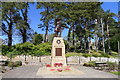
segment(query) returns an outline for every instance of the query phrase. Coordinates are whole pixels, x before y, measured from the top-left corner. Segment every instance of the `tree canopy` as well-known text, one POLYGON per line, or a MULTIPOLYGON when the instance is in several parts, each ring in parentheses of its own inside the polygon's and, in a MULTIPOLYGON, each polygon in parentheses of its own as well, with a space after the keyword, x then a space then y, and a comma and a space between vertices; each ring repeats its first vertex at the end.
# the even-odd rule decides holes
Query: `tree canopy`
POLYGON ((120 31, 119 22, 114 19, 114 17, 118 16, 116 14, 111 12, 110 10, 104 11, 101 6, 104 3, 100 2, 51 2, 37 2, 36 6, 36 10, 40 11, 39 15, 41 15, 40 19, 41 23, 37 24, 39 26, 35 26, 39 29, 43 30, 45 34, 39 34, 37 33, 35 34, 32 31, 29 21, 29 14, 28 16, 30 5, 33 5, 29 2, 10 2, 12 3, 6 2, 2 2, 2 29, 4 34, 7 35, 8 43, 8 47, 5 45, 2 46, 6 48, 2 50, 4 51, 3 55, 6 55, 7 51, 5 51, 9 48, 10 48, 7 52, 12 52, 20 54, 28 55, 28 54, 37 56, 38 55, 44 55, 44 54, 48 55, 50 52, 50 45, 52 42, 54 35, 55 34, 53 34, 48 33, 53 31, 56 25, 56 19, 58 19, 58 18, 62 20, 62 22, 61 26, 66 27, 68 27, 68 32, 66 32, 67 36, 66 35, 67 39, 65 40, 66 48, 67 46, 66 51, 79 52, 86 53, 90 53, 91 50, 96 50, 94 51, 99 52, 99 50, 101 50, 105 53, 111 54, 112 50, 117 52, 119 47, 118 47, 120 40, 120 31), (16 36, 18 36, 22 39, 22 43, 14 45, 12 45, 13 39, 13 35, 16 31, 20 34, 16 36), (32 37, 30 42, 29 40, 28 42, 29 37, 32 37), (14 48, 15 46, 15 50, 12 50, 12 46, 14 48), (50 44, 48 43, 46 42, 50 42, 50 44))

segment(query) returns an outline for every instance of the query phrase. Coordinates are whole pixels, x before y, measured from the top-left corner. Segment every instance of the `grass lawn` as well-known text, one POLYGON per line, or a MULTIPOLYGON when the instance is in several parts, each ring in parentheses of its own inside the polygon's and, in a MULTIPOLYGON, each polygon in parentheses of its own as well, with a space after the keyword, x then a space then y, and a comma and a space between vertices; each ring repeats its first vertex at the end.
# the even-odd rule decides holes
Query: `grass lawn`
POLYGON ((117 75, 120 75, 120 72, 109 72, 117 75))

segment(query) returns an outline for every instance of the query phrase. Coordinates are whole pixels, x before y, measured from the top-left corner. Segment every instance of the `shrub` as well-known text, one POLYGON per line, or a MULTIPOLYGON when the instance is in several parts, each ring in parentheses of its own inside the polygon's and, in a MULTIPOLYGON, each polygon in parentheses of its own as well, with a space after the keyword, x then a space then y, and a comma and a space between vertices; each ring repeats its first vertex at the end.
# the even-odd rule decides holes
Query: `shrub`
POLYGON ((14 67, 17 67, 22 66, 22 62, 21 61, 17 61, 15 62, 14 63, 14 67))
POLYGON ((113 70, 118 69, 118 65, 116 63, 112 62, 107 62, 109 69, 109 70, 113 70))
POLYGON ((66 54, 66 57, 75 56, 81 56, 83 54, 79 53, 70 52, 66 54))
POLYGON ((75 50, 75 46, 71 46, 69 49, 70 52, 73 52, 75 50))
POLYGON ((25 62, 25 64, 29 64, 29 62, 25 62))
POLYGON ((85 64, 82 66, 90 67, 94 67, 95 65, 95 61, 91 61, 87 63, 83 63, 85 64))
POLYGON ((75 52, 80 53, 82 51, 80 49, 76 49, 75 52))
POLYGON ((6 62, 5 60, 5 65, 3 66, 8 66, 9 62, 8 59, 6 62))
POLYGON ((104 52, 99 50, 98 53, 103 54, 104 54, 104 52))
POLYGON ((111 51, 111 55, 114 55, 112 56, 117 55, 118 55, 118 53, 113 51, 111 51))
POLYGON ((90 66, 90 67, 94 67, 95 65, 95 61, 91 61, 89 62, 90 66))
POLYGON ((88 65, 88 63, 85 63, 82 65, 87 67, 88 65))
POLYGON ((109 72, 117 75, 120 75, 120 72, 109 72))
POLYGON ((91 54, 84 54, 86 53, 82 54, 82 56, 87 57, 91 57, 91 54))
POLYGON ((35 55, 36 56, 49 55, 50 55, 52 46, 51 47, 51 43, 45 42, 47 43, 42 43, 38 45, 35 46, 33 50, 33 52, 35 55))
POLYGON ((105 53, 100 56, 104 57, 108 57, 109 59, 110 55, 106 53, 105 53))
POLYGON ((8 67, 12 67, 13 66, 14 68, 14 62, 9 62, 8 65, 8 67))
POLYGON ((22 66, 22 62, 21 61, 18 61, 14 62, 10 62, 8 63, 8 67, 17 67, 22 66))
POLYGON ((94 57, 101 57, 101 54, 96 53, 91 55, 94 57))

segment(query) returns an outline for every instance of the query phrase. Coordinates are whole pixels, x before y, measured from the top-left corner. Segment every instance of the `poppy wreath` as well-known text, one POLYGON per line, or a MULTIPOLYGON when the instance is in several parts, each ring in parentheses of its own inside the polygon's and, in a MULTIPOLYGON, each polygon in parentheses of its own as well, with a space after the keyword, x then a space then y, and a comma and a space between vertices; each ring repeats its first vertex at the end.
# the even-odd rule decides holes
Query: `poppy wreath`
POLYGON ((56 63, 55 62, 54 67, 62 67, 64 65, 61 63, 56 63))
POLYGON ((56 69, 60 72, 63 70, 61 69, 56 69))
POLYGON ((46 64, 46 67, 51 67, 51 65, 50 64, 46 64))

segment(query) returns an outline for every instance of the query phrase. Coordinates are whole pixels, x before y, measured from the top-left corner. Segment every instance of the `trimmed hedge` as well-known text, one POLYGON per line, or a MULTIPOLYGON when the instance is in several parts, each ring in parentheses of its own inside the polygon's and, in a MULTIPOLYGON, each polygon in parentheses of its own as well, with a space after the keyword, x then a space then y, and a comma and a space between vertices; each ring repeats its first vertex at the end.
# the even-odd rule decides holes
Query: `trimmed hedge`
POLYGON ((95 61, 91 61, 87 63, 82 64, 84 65, 82 66, 90 67, 94 67, 95 65, 95 61))
POLYGON ((10 62, 8 63, 8 67, 17 67, 22 66, 22 62, 21 61, 18 61, 14 62, 10 62))

